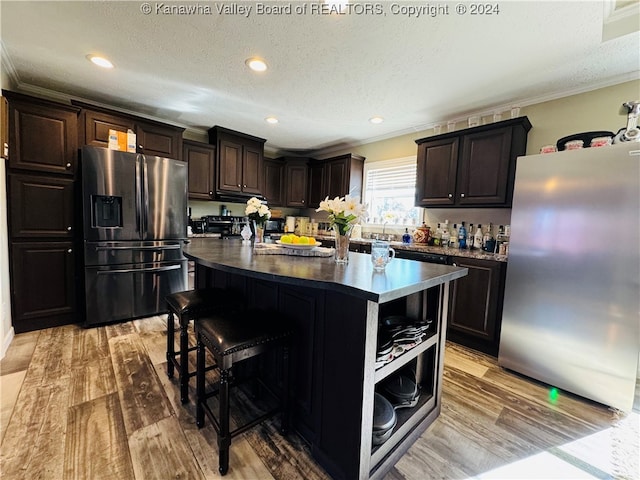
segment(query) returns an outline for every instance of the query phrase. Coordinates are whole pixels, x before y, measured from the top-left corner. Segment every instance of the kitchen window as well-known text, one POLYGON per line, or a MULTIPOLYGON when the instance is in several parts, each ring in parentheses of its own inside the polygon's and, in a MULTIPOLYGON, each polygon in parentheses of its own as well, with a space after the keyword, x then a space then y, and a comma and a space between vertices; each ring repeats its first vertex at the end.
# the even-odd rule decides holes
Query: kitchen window
POLYGON ((368 206, 368 216, 367 225, 394 226, 415 226, 421 224, 422 214, 422 209, 415 206, 416 164, 416 156, 402 158, 375 162, 365 162, 363 175, 364 179, 363 194, 364 201, 368 206))

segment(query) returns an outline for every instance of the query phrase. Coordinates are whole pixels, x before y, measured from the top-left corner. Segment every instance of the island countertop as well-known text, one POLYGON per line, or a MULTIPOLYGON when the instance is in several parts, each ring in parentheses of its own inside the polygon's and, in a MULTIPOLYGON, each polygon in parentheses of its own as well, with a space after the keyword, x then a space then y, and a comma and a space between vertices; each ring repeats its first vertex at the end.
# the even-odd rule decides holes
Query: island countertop
POLYGON ((285 284, 339 291, 348 291, 350 295, 380 303, 388 302, 467 275, 469 271, 465 268, 434 264, 402 259, 395 259, 388 264, 384 272, 374 272, 368 254, 350 252, 348 265, 337 265, 332 257, 315 257, 280 255, 263 255, 254 253, 253 244, 244 244, 238 240, 226 239, 192 238, 184 248, 184 256, 203 266, 232 273, 241 273, 249 277, 276 281, 285 284))

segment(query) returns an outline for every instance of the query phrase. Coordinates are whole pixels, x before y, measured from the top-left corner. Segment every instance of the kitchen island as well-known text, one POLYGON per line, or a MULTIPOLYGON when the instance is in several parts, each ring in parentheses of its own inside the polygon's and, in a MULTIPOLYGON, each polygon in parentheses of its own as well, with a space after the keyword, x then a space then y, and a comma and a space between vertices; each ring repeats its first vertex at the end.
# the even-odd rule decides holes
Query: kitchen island
POLYGON ((196 263, 195 288, 216 287, 235 289, 244 294, 248 305, 276 311, 295 325, 296 335, 292 352, 292 378, 294 401, 294 426, 309 443, 314 457, 335 479, 381 478, 415 440, 439 416, 444 348, 450 282, 465 275, 468 269, 399 259, 392 261, 382 273, 374 272, 368 254, 350 253, 349 265, 337 265, 331 257, 312 257, 257 254, 251 245, 240 241, 196 238, 183 248, 185 256, 196 263), (420 388, 420 397, 415 407, 398 410, 398 422, 390 438, 380 446, 372 446, 374 394, 385 380, 401 372, 414 376, 420 388), (432 320, 429 329, 422 341, 384 365, 376 364, 378 324, 386 318, 399 315, 419 321, 432 320))

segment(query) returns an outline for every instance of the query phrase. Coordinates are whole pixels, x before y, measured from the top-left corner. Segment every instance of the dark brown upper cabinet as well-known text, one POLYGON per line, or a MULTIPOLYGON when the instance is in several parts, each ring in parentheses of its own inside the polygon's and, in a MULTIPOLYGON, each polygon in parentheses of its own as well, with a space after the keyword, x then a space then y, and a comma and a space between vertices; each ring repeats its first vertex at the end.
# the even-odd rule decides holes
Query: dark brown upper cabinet
POLYGON ((73 104, 82 107, 82 119, 80 136, 83 140, 83 144, 107 148, 109 143, 109 129, 121 132, 133 131, 136 135, 136 152, 145 154, 182 160, 182 138, 183 128, 149 120, 77 101, 72 101, 73 104))
POLYGON ((193 141, 183 140, 183 152, 182 159, 188 163, 188 192, 189 198, 210 200, 214 198, 215 160, 215 148, 211 145, 193 141))
POLYGON ((270 206, 282 206, 285 204, 284 183, 284 175, 285 163, 280 159, 273 159, 264 157, 264 183, 263 194, 270 206))
POLYGON ((10 126, 9 141, 9 168, 74 176, 78 154, 78 108, 68 106, 33 98, 10 92, 4 92, 9 101, 9 122, 10 126))
POLYGON ((365 158, 351 153, 320 160, 310 160, 308 164, 308 198, 307 207, 312 208, 317 208, 320 202, 327 197, 333 198, 349 195, 362 200, 363 173, 365 158))
POLYGON ((296 208, 304 208, 311 207, 308 198, 308 158, 301 158, 285 157, 285 206, 296 208))
POLYGON ((262 196, 264 184, 264 168, 263 164, 264 146, 266 140, 246 134, 221 127, 216 126, 209 129, 209 143, 216 147, 217 164, 216 177, 216 195, 222 198, 228 195, 235 196, 262 196))
POLYGON ((527 132, 532 128, 527 116, 518 118, 421 139, 418 140, 416 192, 416 205, 426 207, 510 207, 512 203, 516 158, 526 153, 527 132))

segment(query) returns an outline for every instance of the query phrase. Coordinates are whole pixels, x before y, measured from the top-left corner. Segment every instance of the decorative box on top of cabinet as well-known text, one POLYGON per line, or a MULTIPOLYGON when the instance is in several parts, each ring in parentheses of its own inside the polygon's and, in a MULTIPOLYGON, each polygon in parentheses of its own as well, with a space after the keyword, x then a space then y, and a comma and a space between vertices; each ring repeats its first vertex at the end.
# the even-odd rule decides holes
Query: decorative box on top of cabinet
POLYGON ((516 158, 526 153, 527 132, 532 128, 527 116, 416 140, 418 145, 416 189, 416 205, 426 207, 510 207, 512 203, 516 158))
POLYGON ((216 178, 216 194, 220 196, 230 195, 235 196, 262 196, 264 183, 263 176, 263 163, 265 139, 246 134, 215 125, 209 131, 209 143, 216 146, 217 165, 216 178))
POLYGON ((137 152, 150 155, 182 160, 182 138, 183 128, 150 120, 109 109, 73 100, 72 103, 82 108, 80 131, 80 136, 82 140, 82 144, 107 148, 109 143, 109 129, 121 132, 133 131, 136 135, 137 152))
POLYGON ((188 163, 188 194, 189 198, 211 200, 215 198, 214 190, 215 186, 215 147, 204 143, 187 140, 183 140, 183 150, 182 159, 188 163))

